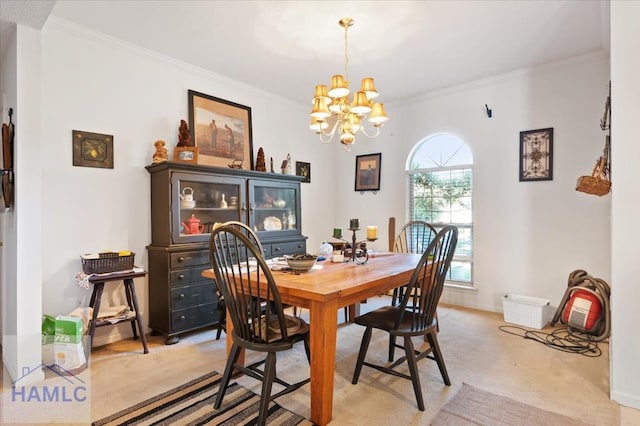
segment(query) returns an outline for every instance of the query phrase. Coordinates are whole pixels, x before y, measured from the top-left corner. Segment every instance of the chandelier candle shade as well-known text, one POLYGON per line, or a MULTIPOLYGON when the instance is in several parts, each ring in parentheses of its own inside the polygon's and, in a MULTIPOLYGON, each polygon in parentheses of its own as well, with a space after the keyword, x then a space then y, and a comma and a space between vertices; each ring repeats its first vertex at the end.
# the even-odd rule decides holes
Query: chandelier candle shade
POLYGON ((351 100, 349 98, 350 93, 348 75, 348 28, 354 24, 353 19, 346 17, 339 20, 339 25, 345 29, 345 75, 334 75, 331 79, 331 84, 329 89, 324 84, 316 85, 313 100, 313 108, 310 115, 311 119, 310 129, 319 135, 321 141, 328 144, 333 138, 338 133, 340 141, 348 152, 355 141, 355 136, 360 133, 370 138, 378 137, 379 129, 388 119, 382 103, 372 101, 379 95, 375 87, 373 78, 367 77, 362 79, 360 90, 355 92, 351 100), (375 127, 375 133, 370 134, 366 132, 363 123, 364 118, 375 127))

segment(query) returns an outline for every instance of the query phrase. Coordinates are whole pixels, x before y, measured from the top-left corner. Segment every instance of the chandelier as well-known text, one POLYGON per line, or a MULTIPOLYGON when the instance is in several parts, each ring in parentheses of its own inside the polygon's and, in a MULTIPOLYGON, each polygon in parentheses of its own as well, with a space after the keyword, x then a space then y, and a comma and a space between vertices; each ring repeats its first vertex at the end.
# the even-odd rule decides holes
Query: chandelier
POLYGON ((348 28, 354 24, 353 19, 346 17, 339 20, 339 25, 345 29, 345 71, 344 75, 334 75, 331 79, 331 86, 328 91, 326 85, 316 85, 313 100, 313 108, 310 114, 311 118, 310 129, 319 135, 320 140, 324 143, 330 142, 336 134, 340 134, 338 138, 348 152, 355 140, 355 136, 361 133, 370 139, 379 136, 380 126, 388 120, 382 103, 373 101, 379 94, 375 88, 373 78, 369 77, 363 78, 360 89, 349 100, 348 61, 348 28), (375 128, 375 133, 368 134, 363 125, 364 118, 375 128))

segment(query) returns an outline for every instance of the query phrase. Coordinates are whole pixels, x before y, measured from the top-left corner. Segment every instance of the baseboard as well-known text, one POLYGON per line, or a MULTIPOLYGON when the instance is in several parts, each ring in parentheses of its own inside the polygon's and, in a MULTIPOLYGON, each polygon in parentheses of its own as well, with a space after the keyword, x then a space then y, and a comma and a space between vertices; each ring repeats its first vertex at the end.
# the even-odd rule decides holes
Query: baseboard
MULTIPOLYGON (((113 325, 105 328, 108 329, 108 333, 100 334, 101 328, 97 328, 94 337, 92 346, 93 348, 110 344, 123 340, 128 339, 132 339, 133 335, 131 327, 129 322, 125 322, 113 325)), ((149 330, 145 330, 145 333, 149 334, 149 330)))
POLYGON ((502 310, 497 310, 496 306, 475 303, 478 297, 478 289, 474 287, 470 287, 455 285, 445 285, 443 292, 441 296, 440 302, 447 304, 490 312, 502 312, 502 310))
POLYGON ((92 347, 97 347, 102 346, 120 341, 128 338, 132 338, 132 335, 126 336, 122 334, 119 333, 115 334, 111 334, 100 336, 95 337, 93 342, 92 347))
POLYGON ((622 405, 627 407, 636 409, 640 409, 640 397, 637 395, 632 395, 627 393, 619 392, 612 391, 610 395, 610 399, 617 402, 622 405))

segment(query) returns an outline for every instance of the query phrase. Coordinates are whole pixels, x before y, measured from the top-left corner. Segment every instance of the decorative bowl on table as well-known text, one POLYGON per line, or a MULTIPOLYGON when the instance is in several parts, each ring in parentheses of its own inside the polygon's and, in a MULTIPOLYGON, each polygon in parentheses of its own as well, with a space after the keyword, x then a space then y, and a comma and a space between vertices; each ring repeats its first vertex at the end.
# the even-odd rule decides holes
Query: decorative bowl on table
POLYGON ((309 254, 297 254, 299 255, 285 256, 288 265, 294 272, 307 272, 316 264, 317 256, 309 254))

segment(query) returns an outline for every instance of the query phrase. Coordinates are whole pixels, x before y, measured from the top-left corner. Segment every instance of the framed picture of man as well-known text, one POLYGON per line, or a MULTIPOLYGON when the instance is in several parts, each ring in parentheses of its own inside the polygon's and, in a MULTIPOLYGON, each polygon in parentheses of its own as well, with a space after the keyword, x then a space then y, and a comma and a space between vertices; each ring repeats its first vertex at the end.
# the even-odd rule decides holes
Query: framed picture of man
POLYGON ((194 144, 198 149, 198 164, 226 167, 233 164, 240 164, 243 169, 253 170, 253 162, 251 108, 240 104, 188 89, 189 115, 189 125, 193 134, 194 144))
POLYGON ((355 191, 378 191, 380 188, 381 153, 374 154, 369 154, 356 156, 355 185, 355 191))

